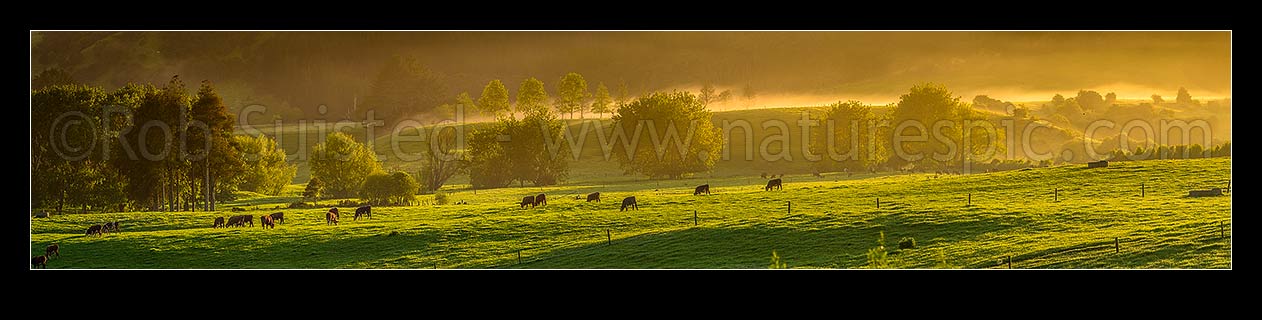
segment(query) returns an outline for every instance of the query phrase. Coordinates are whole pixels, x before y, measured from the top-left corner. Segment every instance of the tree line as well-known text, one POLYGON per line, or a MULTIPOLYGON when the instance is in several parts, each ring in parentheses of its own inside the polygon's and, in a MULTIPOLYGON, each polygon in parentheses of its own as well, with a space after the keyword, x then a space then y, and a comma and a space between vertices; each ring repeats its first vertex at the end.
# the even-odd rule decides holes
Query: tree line
POLYGON ((77 207, 81 210, 126 210, 175 211, 214 210, 215 203, 231 199, 238 189, 275 195, 293 179, 297 167, 285 162, 285 155, 271 138, 233 135, 234 115, 229 114, 211 82, 203 81, 195 93, 190 93, 182 80, 176 76, 163 86, 130 84, 112 92, 97 87, 67 83, 54 83, 32 91, 32 141, 31 178, 32 201, 36 207, 52 207, 61 212, 67 207, 77 207))

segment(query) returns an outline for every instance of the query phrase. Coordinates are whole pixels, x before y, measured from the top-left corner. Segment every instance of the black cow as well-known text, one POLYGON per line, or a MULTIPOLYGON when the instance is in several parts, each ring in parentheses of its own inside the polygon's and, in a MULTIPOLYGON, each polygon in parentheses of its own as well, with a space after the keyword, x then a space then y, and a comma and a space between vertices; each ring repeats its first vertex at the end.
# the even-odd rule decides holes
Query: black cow
POLYGON ((283 224, 284 220, 284 213, 282 212, 278 212, 270 214, 270 216, 275 223, 279 223, 283 224))
POLYGON ((41 256, 36 256, 32 258, 32 262, 33 268, 38 268, 41 266, 46 269, 47 267, 48 256, 47 255, 43 255, 41 256))
POLYGON ((527 206, 534 207, 534 199, 536 199, 532 196, 527 196, 522 199, 522 200, 520 204, 520 208, 524 209, 527 206))
POLYGON ((548 204, 547 203, 546 195, 542 193, 534 197, 534 205, 540 206, 548 204))
POLYGON ((588 194, 586 198, 586 202, 591 202, 595 201, 596 202, 600 202, 600 193, 598 192, 593 192, 595 193, 588 194))
POLYGON ((225 227, 225 219, 222 217, 217 217, 214 221, 212 227, 212 228, 216 228, 225 227))
POLYGON ((102 226, 100 225, 93 225, 88 228, 85 234, 86 235, 88 236, 93 235, 102 235, 102 226))
POLYGON ((707 184, 702 184, 704 185, 697 186, 694 191, 694 195, 699 195, 705 193, 703 194, 709 195, 710 193, 710 186, 707 184))
POLYGON ((770 180, 769 181, 765 187, 765 191, 769 191, 773 189, 782 190, 782 180, 778 178, 770 180))
POLYGON ((619 212, 624 211, 629 207, 633 209, 634 210, 638 210, 638 205, 635 196, 624 198, 619 212))
POLYGON ((362 206, 357 208, 353 217, 353 220, 357 220, 360 216, 365 216, 368 218, 366 219, 371 219, 371 206, 362 206))

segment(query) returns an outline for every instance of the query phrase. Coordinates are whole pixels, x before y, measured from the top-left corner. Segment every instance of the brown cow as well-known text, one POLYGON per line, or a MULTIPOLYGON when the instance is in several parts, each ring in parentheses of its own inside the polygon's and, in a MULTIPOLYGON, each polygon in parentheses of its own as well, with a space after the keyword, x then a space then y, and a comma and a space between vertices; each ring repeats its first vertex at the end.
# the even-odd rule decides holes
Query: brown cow
POLYGON ((542 193, 534 197, 534 205, 540 206, 545 205, 547 204, 546 195, 542 193))
POLYGON ((46 247, 46 251, 45 256, 51 257, 51 256, 55 254, 58 258, 60 256, 59 251, 59 245, 56 243, 54 243, 46 247))
POLYGON ((212 228, 217 228, 226 227, 225 224, 225 219, 222 217, 218 217, 214 220, 212 228))
POLYGON ((534 205, 534 199, 536 199, 532 196, 526 196, 525 198, 524 196, 520 204, 520 208, 525 209, 529 204, 533 209, 534 205))
POLYGON ((283 224, 284 220, 284 213, 282 212, 278 212, 270 214, 270 216, 275 223, 278 223, 283 224))
POLYGON ((710 186, 707 184, 702 184, 704 185, 697 186, 694 191, 694 195, 699 195, 703 193, 707 195, 711 194, 710 193, 710 186))
POLYGON ((275 224, 273 218, 269 215, 262 215, 264 216, 260 216, 260 223, 263 229, 267 229, 268 227, 275 228, 275 224))
POLYGON ((371 219, 371 206, 365 205, 367 206, 362 206, 357 208, 353 217, 353 220, 357 220, 360 216, 367 216, 367 219, 371 219))
POLYGON ((33 268, 38 268, 39 266, 43 266, 46 270, 47 266, 48 256, 46 255, 42 255, 44 256, 36 256, 32 258, 32 262, 33 268))
POLYGON ((765 188, 765 191, 769 191, 773 189, 783 190, 782 189, 782 180, 778 178, 768 181, 768 182, 765 188))
POLYGON ((326 225, 337 225, 338 223, 338 219, 339 215, 336 210, 331 210, 327 212, 326 213, 326 225))
POLYGON ((88 228, 85 234, 86 235, 88 236, 93 235, 101 235, 102 231, 102 226, 100 225, 93 225, 88 228))
POLYGON ((595 193, 588 194, 585 201, 590 202, 594 201, 596 202, 600 202, 600 193, 598 192, 593 192, 595 193))
POLYGON ((624 198, 621 205, 620 212, 625 210, 629 207, 635 210, 638 210, 638 205, 635 197, 631 195, 631 197, 624 198))

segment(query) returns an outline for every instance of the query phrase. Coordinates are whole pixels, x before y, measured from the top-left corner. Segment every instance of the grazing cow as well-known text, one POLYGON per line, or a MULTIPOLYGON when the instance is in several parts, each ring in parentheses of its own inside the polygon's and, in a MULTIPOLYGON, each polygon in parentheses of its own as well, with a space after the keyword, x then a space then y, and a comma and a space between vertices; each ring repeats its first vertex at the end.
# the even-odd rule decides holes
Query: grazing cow
POLYGON ((628 208, 632 208, 634 210, 638 210, 638 205, 635 197, 631 195, 631 197, 624 198, 621 205, 620 212, 624 211, 628 208))
POLYGON ((217 228, 226 227, 225 224, 225 219, 222 217, 217 217, 214 221, 212 227, 213 228, 217 228))
POLYGON ((541 193, 542 194, 536 195, 534 201, 534 205, 540 206, 545 205, 547 204, 546 195, 541 193))
POLYGON ((366 219, 371 219, 371 206, 362 206, 357 208, 353 217, 353 220, 357 220, 360 216, 365 216, 368 218, 366 219))
POLYGON ((283 224, 284 220, 284 213, 282 212, 278 212, 270 214, 270 216, 275 223, 278 223, 283 224))
POLYGON ((338 209, 339 208, 334 207, 329 210, 329 212, 330 212, 334 215, 340 218, 340 213, 338 209))
POLYGON ((328 212, 326 212, 326 225, 337 225, 338 223, 338 218, 339 216, 336 210, 331 210, 328 212))
POLYGON ((47 266, 48 256, 46 255, 42 255, 44 256, 36 256, 32 258, 32 262, 33 268, 37 268, 41 266, 43 266, 46 270, 47 266))
POLYGON ((102 231, 102 226, 100 225, 94 225, 90 227, 86 231, 85 235, 89 236, 92 235, 101 235, 102 231))
POLYGON ((51 256, 55 254, 58 258, 60 256, 59 251, 59 246, 57 243, 53 243, 46 248, 46 251, 45 256, 51 257, 51 256))
POLYGON ((589 194, 585 197, 587 202, 591 202, 595 201, 596 202, 600 202, 600 194, 599 192, 596 192, 589 194))
POLYGON ((773 189, 783 190, 782 189, 782 181, 779 177, 775 179, 769 180, 769 181, 765 187, 765 191, 769 191, 773 189))
POLYGON ((227 225, 230 226, 239 226, 244 227, 246 223, 249 223, 250 227, 253 227, 253 215, 236 215, 238 216, 233 216, 229 218, 227 225))
POLYGON ((271 216, 267 215, 262 215, 264 216, 260 216, 260 223, 263 229, 267 229, 268 227, 275 228, 275 224, 273 219, 271 216))
POLYGON ((524 196, 520 204, 520 208, 524 209, 527 206, 531 206, 533 209, 534 205, 534 197, 532 196, 526 196, 525 198, 524 196))
POLYGON ((243 220, 242 216, 236 215, 238 216, 230 216, 227 221, 225 227, 234 227, 242 225, 243 220))
POLYGON ((704 185, 697 186, 694 191, 694 195, 699 195, 705 193, 703 194, 709 195, 710 193, 710 186, 707 184, 702 184, 704 185))

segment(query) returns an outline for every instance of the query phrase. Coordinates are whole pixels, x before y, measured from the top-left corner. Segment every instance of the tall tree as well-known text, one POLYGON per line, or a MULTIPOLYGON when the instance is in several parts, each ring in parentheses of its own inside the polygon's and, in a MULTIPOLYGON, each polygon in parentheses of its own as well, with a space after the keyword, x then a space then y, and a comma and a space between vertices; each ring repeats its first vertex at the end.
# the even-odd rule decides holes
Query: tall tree
POLYGON ((192 181, 201 180, 206 191, 206 210, 214 211, 216 188, 225 184, 220 181, 230 181, 244 171, 245 163, 235 145, 233 134, 235 117, 227 109, 209 81, 203 81, 191 107, 191 118, 205 125, 205 128, 195 125, 188 127, 188 148, 191 159, 200 159, 192 162, 190 177, 192 181))
POLYGON ((625 105, 629 101, 630 97, 628 90, 628 84, 624 81, 620 81, 617 88, 615 98, 616 107, 621 107, 625 105))
POLYGON ((1183 105, 1194 105, 1195 103, 1192 97, 1189 93, 1184 87, 1179 87, 1176 98, 1176 103, 1183 105))
POLYGON ((533 112, 547 111, 548 107, 549 96, 545 89, 543 82, 535 78, 531 77, 522 82, 517 94, 515 110, 523 114, 527 114, 533 112))
POLYGON ((603 117, 603 113, 611 112, 610 106, 612 102, 608 88, 602 83, 598 83, 597 89, 590 107, 590 111, 594 113, 598 113, 599 117, 603 117))
POLYGON ((324 185, 325 194, 336 197, 346 197, 353 196, 360 188, 367 177, 372 174, 382 172, 381 165, 376 156, 365 144, 357 142, 348 134, 341 132, 332 132, 327 135, 324 141, 313 147, 310 157, 311 172, 312 178, 318 178, 324 185))
POLYGON ((578 111, 581 117, 585 105, 585 101, 590 95, 587 82, 579 73, 571 72, 561 78, 558 87, 558 99, 557 104, 558 112, 570 114, 571 119, 573 112, 578 111))
POLYGON ((451 178, 465 169, 465 163, 462 151, 457 149, 456 131, 454 127, 448 128, 437 128, 436 141, 422 148, 425 161, 417 177, 420 181, 420 185, 423 191, 433 192, 439 189, 451 178))
POLYGON ((653 178, 681 178, 689 174, 711 170, 718 160, 722 147, 722 136, 712 121, 712 115, 693 94, 686 92, 654 93, 637 99, 618 109, 613 118, 613 130, 622 132, 614 134, 632 138, 642 131, 647 133, 651 139, 639 139, 637 143, 629 145, 630 149, 620 144, 615 146, 615 156, 627 173, 637 173, 653 178))
POLYGON ((236 145, 244 159, 244 169, 239 180, 239 189, 270 195, 279 195, 283 188, 291 183, 296 174, 297 166, 287 163, 285 151, 279 147, 273 139, 265 135, 254 137, 246 135, 233 135, 236 145))
POLYGON ((747 84, 742 88, 742 96, 746 101, 748 107, 752 107, 755 103, 757 97, 757 93, 751 85, 747 84))
POLYGON ((477 107, 484 113, 493 115, 498 119, 503 117, 511 112, 511 106, 509 100, 509 94, 506 88, 500 80, 496 79, 489 82, 484 88, 477 102, 477 107))
POLYGON ((877 116, 871 111, 871 107, 852 100, 831 104, 821 119, 821 130, 812 132, 811 147, 813 154, 821 156, 822 161, 816 162, 816 167, 820 172, 840 169, 861 170, 885 161, 888 141, 883 134, 873 135, 871 126, 876 126, 877 116))

